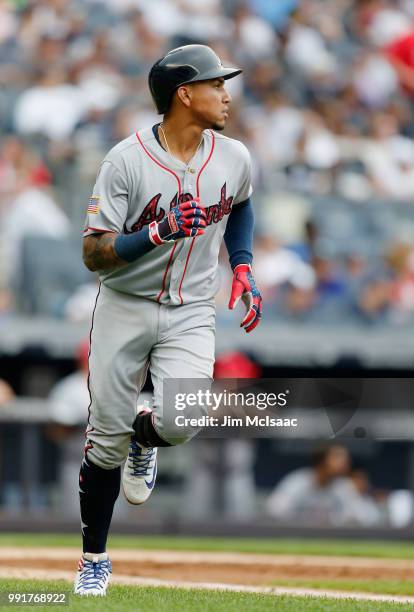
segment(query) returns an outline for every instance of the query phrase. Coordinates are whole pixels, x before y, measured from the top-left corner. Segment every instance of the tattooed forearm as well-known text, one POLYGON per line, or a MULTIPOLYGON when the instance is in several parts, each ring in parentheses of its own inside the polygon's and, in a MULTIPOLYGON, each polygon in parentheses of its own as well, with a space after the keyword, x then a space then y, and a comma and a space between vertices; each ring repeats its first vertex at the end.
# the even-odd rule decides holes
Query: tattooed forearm
POLYGON ((83 241, 83 261, 87 268, 92 271, 102 270, 106 270, 126 265, 126 262, 119 258, 116 254, 114 248, 114 243, 118 234, 114 233, 103 233, 101 234, 96 234, 85 237, 83 241))

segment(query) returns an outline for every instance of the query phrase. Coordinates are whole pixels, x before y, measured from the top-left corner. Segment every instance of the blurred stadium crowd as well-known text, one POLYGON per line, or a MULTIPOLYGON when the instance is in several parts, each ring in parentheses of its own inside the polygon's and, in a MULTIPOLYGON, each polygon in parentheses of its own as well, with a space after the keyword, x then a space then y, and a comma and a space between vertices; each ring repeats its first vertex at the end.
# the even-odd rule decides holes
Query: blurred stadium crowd
MULTIPOLYGON (((79 243, 85 207, 101 160, 111 146, 137 129, 158 122, 147 88, 148 68, 169 48, 193 42, 211 44, 226 63, 242 66, 243 76, 227 83, 234 102, 226 133, 247 143, 253 158, 257 228, 255 262, 257 280, 265 295, 266 317, 312 322, 410 325, 414 318, 414 141, 413 105, 414 87, 414 0, 181 0, 0 0, 0 311, 4 314, 23 311, 77 319, 88 318, 96 290, 94 281, 81 265, 79 243)), ((224 323, 227 294, 225 290, 218 298, 224 323)), ((223 253, 222 276, 227 274, 226 257, 223 253)))

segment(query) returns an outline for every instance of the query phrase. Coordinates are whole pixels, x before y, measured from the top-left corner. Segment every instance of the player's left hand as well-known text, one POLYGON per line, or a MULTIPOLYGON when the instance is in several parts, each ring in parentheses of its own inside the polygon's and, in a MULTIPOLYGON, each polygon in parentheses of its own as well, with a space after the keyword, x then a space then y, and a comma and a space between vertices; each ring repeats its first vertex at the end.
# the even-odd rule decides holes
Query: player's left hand
POLYGON ((260 322, 262 311, 262 298, 260 293, 256 286, 249 264, 239 264, 234 269, 233 274, 233 279, 231 295, 228 308, 233 310, 241 297, 246 306, 247 312, 245 317, 239 326, 244 328, 247 333, 251 332, 260 322))

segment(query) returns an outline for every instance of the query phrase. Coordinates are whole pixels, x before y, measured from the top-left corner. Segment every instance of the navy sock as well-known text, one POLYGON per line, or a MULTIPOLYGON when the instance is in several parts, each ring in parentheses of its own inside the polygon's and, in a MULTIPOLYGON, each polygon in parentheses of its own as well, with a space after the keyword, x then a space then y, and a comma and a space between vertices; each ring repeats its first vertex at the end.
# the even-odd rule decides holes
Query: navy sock
POLYGON ((81 465, 79 480, 81 518, 83 545, 83 552, 100 553, 105 552, 108 533, 112 517, 114 505, 119 494, 120 489, 121 471, 120 467, 108 470, 100 468, 85 457, 81 465))
POLYGON ((168 447, 173 445, 162 439, 157 433, 152 423, 152 412, 146 413, 140 413, 136 418, 133 424, 133 428, 135 432, 135 438, 138 443, 145 447, 168 447))

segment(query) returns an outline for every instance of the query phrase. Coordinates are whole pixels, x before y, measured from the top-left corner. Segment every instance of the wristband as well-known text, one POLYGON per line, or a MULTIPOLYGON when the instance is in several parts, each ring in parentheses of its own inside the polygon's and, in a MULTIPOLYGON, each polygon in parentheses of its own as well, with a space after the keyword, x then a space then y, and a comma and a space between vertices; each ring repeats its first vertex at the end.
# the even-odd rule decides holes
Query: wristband
POLYGON ((149 228, 149 238, 154 245, 159 246, 165 243, 166 242, 160 238, 158 230, 158 225, 156 221, 154 221, 150 223, 149 228))
POLYGON ((251 264, 249 263, 244 262, 242 263, 238 263, 234 268, 233 272, 236 272, 238 268, 239 268, 243 267, 243 271, 250 272, 252 271, 251 264))

